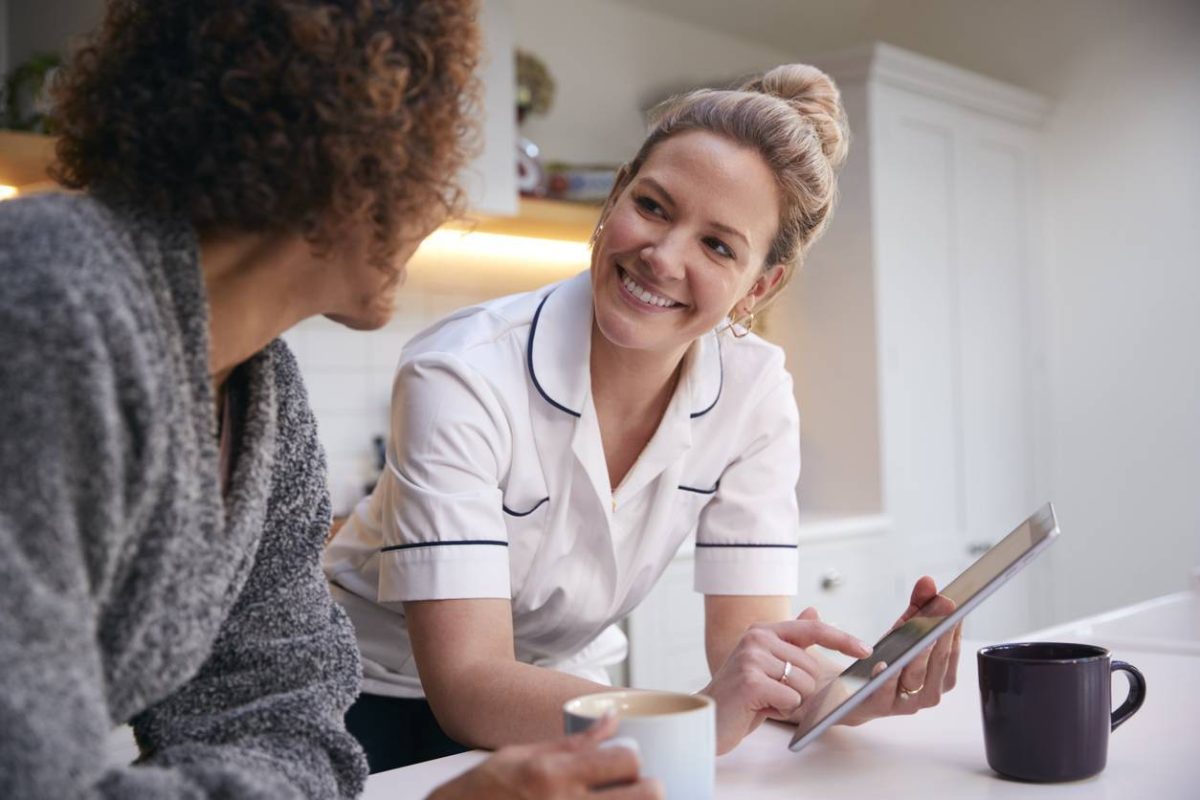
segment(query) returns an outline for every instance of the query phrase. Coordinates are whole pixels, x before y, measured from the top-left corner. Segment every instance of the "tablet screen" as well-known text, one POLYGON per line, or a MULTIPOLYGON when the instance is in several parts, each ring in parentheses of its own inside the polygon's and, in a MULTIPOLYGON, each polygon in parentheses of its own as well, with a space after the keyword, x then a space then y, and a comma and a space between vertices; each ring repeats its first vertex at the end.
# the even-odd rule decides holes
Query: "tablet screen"
POLYGON ((1040 552, 1059 533, 1052 505, 1046 504, 985 553, 901 626, 887 633, 875 646, 871 655, 852 664, 833 681, 813 696, 804 699, 796 732, 789 747, 798 751, 860 703, 957 622, 1040 552))

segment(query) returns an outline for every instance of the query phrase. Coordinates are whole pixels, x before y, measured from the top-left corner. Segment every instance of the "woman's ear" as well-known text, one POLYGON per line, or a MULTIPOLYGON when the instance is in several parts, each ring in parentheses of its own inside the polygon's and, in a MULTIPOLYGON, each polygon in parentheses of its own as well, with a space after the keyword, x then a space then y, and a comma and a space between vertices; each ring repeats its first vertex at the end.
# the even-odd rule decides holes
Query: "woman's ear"
POLYGON ((761 273, 752 286, 745 299, 747 313, 753 309, 763 298, 768 296, 773 292, 783 279, 786 270, 783 264, 775 264, 761 273))

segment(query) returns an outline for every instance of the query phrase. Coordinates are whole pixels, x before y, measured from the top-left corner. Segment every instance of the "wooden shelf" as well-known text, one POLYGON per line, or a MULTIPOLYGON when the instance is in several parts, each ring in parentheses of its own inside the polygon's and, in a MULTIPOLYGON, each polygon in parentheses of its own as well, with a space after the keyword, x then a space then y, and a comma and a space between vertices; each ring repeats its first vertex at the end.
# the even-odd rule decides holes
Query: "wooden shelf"
POLYGON ((512 217, 488 216, 468 213, 465 219, 449 223, 447 227, 457 230, 466 230, 505 235, 584 242, 589 240, 599 217, 601 206, 597 205, 541 199, 520 198, 517 215, 512 217))

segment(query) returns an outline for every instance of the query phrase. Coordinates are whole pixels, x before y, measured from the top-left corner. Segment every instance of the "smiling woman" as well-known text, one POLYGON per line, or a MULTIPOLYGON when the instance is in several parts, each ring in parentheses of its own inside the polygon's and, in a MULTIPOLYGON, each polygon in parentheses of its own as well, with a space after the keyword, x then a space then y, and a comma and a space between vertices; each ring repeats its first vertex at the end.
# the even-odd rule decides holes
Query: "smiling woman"
POLYGON ((402 353, 394 387, 387 467, 376 488, 327 545, 323 563, 335 597, 353 618, 364 659, 364 692, 346 717, 376 772, 476 746, 491 747, 534 739, 559 731, 564 700, 605 689, 606 667, 624 658, 626 643, 616 623, 646 597, 681 544, 695 535, 696 589, 704 593, 712 683, 703 690, 717 701, 717 747, 726 752, 768 715, 785 716, 829 677, 826 664, 803 649, 816 643, 862 657, 866 646, 808 613, 784 622, 796 583, 798 415, 782 351, 752 333, 753 314, 777 294, 829 220, 848 131, 836 87, 815 67, 779 66, 737 90, 703 90, 669 101, 636 157, 620 170, 593 236, 590 271, 544 289, 459 311, 415 337, 402 353))

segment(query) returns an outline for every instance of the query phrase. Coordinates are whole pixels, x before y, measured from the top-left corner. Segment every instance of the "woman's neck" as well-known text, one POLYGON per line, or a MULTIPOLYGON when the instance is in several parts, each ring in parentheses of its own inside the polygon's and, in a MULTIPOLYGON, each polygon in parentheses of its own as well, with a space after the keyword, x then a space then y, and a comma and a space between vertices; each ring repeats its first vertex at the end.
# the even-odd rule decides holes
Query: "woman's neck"
POLYGON ((617 348, 608 341, 593 323, 590 362, 592 395, 611 487, 615 492, 657 430, 671 401, 681 370, 685 350, 677 354, 651 353, 617 348))
POLYGON ((251 234, 202 236, 200 243, 200 264, 204 278, 209 310, 210 371, 218 396, 225 381, 236 366, 248 359, 293 325, 316 312, 314 287, 305 263, 311 260, 311 247, 299 236, 251 234))
POLYGON ((630 350, 612 345, 593 322, 590 353, 590 369, 593 400, 599 411, 600 405, 621 416, 642 417, 652 413, 656 425, 671 400, 686 350, 676 353, 664 353, 630 350))

